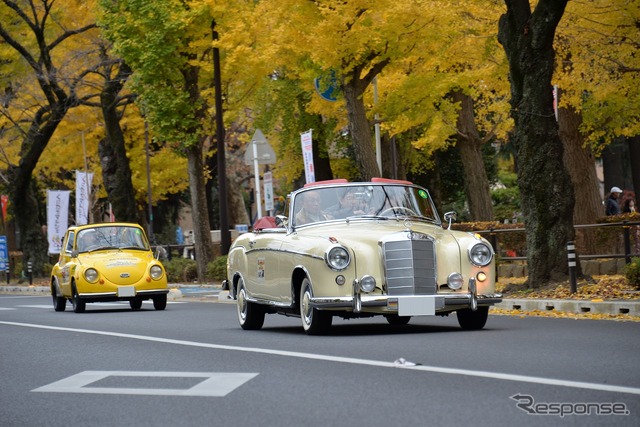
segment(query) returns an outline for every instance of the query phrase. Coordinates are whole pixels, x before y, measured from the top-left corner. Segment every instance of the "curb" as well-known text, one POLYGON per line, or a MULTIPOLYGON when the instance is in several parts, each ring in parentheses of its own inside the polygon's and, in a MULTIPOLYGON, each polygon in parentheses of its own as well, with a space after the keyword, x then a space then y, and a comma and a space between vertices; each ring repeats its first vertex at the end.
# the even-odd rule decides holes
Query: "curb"
POLYGON ((609 301, 573 300, 539 299, 513 299, 505 298, 501 303, 494 305, 495 308, 507 310, 514 310, 526 312, 531 311, 554 312, 552 311, 578 314, 591 313, 596 314, 600 314, 640 316, 640 300, 636 300, 624 301, 625 300, 609 301))

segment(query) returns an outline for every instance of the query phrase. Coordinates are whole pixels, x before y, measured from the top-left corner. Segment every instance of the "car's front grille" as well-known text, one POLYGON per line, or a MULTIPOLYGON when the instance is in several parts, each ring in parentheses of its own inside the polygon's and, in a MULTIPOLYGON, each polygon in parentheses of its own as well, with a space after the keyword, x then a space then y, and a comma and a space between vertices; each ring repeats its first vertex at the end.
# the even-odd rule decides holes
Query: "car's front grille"
POLYGON ((387 289, 388 295, 392 296, 405 295, 428 295, 435 294, 437 290, 436 282, 435 255, 434 242, 426 235, 415 233, 403 233, 402 238, 398 240, 385 240, 381 242, 383 254, 387 289))

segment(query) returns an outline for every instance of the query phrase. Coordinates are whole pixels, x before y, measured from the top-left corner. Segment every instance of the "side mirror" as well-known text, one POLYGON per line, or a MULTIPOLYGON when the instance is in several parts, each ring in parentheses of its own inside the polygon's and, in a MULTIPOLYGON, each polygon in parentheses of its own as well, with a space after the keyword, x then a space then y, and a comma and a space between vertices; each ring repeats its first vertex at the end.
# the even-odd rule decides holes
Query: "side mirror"
POLYGON ((452 222, 456 221, 457 217, 457 213, 454 211, 449 211, 444 214, 444 218, 447 223, 448 221, 448 228, 446 229, 450 230, 451 228, 452 222))
POLYGON ((160 246, 157 246, 156 249, 155 258, 162 261, 167 259, 167 251, 164 247, 160 246))
POLYGON ((71 253, 71 257, 73 258, 77 258, 78 256, 78 252, 77 250, 73 250, 71 253))

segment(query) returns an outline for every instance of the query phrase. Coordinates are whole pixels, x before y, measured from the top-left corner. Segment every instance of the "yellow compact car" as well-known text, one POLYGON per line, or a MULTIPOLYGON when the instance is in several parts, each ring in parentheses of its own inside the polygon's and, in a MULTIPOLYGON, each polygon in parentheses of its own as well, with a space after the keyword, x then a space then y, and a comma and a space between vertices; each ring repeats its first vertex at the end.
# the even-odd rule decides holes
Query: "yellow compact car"
POLYGON ((67 299, 72 302, 74 312, 81 313, 85 311, 86 303, 118 301, 129 301, 130 307, 135 310, 140 309, 143 301, 151 299, 156 310, 166 309, 168 289, 166 272, 163 266, 154 256, 143 228, 137 224, 123 223, 104 223, 71 227, 66 231, 59 260, 53 267, 51 275, 51 290, 54 311, 65 311, 67 299))
POLYGON ((335 316, 348 319, 384 316, 390 325, 405 325, 414 316, 441 316, 456 313, 460 326, 464 329, 475 330, 483 328, 487 320, 489 307, 501 301, 502 295, 495 292, 495 256, 491 244, 477 234, 451 230, 454 212, 444 214, 445 224, 440 218, 427 190, 410 182, 375 178, 370 182, 349 183, 343 180, 309 184, 289 195, 285 209, 286 215, 270 220, 263 218, 254 226, 253 232, 243 234, 234 241, 228 255, 226 288, 237 302, 238 321, 243 329, 260 329, 263 325, 265 314, 274 313, 300 317, 303 328, 309 335, 327 332, 335 316))

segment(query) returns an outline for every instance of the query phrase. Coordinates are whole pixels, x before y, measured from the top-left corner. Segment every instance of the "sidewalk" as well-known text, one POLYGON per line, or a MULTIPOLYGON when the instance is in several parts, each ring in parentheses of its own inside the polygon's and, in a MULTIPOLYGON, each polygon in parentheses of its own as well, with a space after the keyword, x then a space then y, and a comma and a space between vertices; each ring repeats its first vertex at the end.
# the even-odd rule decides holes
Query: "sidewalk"
MULTIPOLYGON (((198 284, 170 284, 169 289, 168 300, 173 301, 183 299, 195 299, 212 302, 235 302, 227 298, 228 291, 222 291, 221 286, 217 284, 202 285, 198 284)), ((46 286, 23 284, 0 284, 0 295, 20 295, 47 296, 51 296, 50 288, 46 286)))
MULTIPOLYGON (((632 300, 603 300, 551 299, 505 298, 501 303, 496 305, 496 309, 525 314, 529 312, 538 312, 576 314, 595 314, 616 316, 623 315, 640 318, 640 299, 632 300)), ((183 299, 207 302, 228 303, 236 303, 228 297, 228 291, 223 291, 219 284, 209 284, 205 285, 195 284, 170 284, 168 298, 171 302, 183 299)), ((0 285, 0 294, 50 296, 50 287, 24 284, 0 285)))

